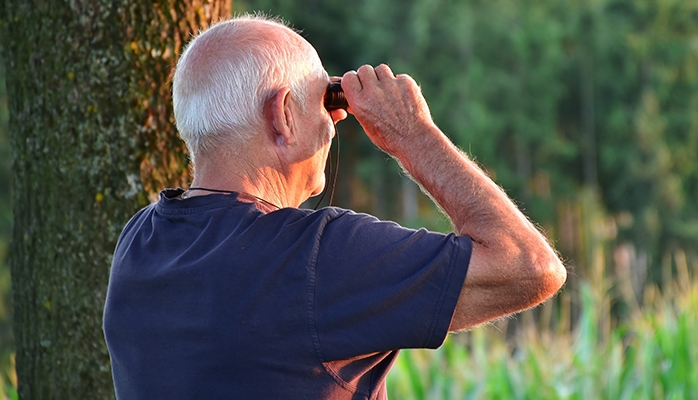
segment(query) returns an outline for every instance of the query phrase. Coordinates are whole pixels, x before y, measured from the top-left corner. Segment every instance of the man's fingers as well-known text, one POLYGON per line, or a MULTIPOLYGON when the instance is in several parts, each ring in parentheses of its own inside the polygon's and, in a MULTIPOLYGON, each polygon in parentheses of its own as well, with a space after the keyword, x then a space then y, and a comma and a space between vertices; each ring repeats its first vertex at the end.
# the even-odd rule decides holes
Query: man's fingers
POLYGON ((378 78, 372 66, 368 65, 363 65, 356 71, 350 71, 345 73, 342 79, 342 87, 345 92, 349 92, 352 94, 357 94, 367 87, 373 86, 378 82, 378 78))
POLYGON ((356 93, 360 92, 363 88, 356 71, 348 71, 343 75, 341 83, 342 87, 345 92, 349 92, 356 93))
POLYGON ((393 73, 389 66, 385 64, 380 64, 379 66, 375 68, 375 73, 378 79, 379 80, 392 79, 396 78, 395 77, 393 73))
POLYGON ((344 74, 342 80, 343 84, 342 85, 345 90, 350 90, 355 92, 359 92, 365 88, 376 84, 380 81, 387 81, 396 78, 389 66, 385 64, 381 64, 374 69, 371 65, 364 65, 359 68, 358 71, 350 71, 344 74))
POLYGON ((373 67, 369 65, 363 65, 358 69, 357 74, 361 82, 363 87, 372 86, 379 80, 373 67))

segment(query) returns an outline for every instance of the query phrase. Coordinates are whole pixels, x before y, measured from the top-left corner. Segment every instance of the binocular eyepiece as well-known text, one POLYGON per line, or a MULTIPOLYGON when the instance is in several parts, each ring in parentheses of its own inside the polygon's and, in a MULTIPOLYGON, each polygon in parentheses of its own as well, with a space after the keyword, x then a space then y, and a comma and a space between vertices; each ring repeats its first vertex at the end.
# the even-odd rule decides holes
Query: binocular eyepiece
POLYGON ((348 108, 348 104, 345 98, 343 90, 341 86, 341 81, 336 81, 329 84, 325 94, 324 104, 325 108, 329 111, 340 109, 344 109, 348 108))

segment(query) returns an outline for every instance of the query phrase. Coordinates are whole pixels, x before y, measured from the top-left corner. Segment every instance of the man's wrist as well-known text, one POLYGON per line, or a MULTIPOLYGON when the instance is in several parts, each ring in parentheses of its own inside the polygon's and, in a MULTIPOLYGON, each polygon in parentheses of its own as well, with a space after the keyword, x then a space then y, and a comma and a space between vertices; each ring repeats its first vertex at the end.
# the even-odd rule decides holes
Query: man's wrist
POLYGON ((451 150, 455 151, 454 146, 447 136, 434 124, 425 124, 422 128, 413 131, 409 138, 396 143, 395 150, 392 154, 402 165, 409 172, 417 177, 422 169, 428 169, 445 161, 443 156, 451 150))
POLYGON ((442 147, 450 141, 441 130, 433 123, 424 123, 418 127, 410 129, 405 135, 391 144, 388 153, 404 163, 412 158, 420 159, 424 156, 432 149, 436 146, 442 147))

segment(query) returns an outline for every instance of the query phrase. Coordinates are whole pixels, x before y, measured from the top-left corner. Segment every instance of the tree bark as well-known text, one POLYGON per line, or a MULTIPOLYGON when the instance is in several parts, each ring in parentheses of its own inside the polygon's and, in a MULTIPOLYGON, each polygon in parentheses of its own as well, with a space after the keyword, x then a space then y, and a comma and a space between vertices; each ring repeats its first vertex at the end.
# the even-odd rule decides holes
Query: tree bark
POLYGON ((155 2, 140 0, 0 0, 0 33, 7 74, 11 143, 13 150, 13 192, 14 222, 10 255, 14 302, 14 328, 20 399, 106 399, 114 396, 108 355, 102 334, 102 314, 112 253, 119 234, 126 221, 162 187, 182 185, 189 179, 186 151, 177 136, 172 119, 169 78, 183 43, 193 34, 232 10, 232 0, 167 0, 155 2))

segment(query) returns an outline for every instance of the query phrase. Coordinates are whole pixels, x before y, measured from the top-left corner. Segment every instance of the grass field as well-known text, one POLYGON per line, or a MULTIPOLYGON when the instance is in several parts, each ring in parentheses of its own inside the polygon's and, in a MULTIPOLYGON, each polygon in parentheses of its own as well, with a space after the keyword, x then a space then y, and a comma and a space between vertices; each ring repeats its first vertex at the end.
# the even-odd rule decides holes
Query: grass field
POLYGON ((606 332, 599 328, 607 324, 601 312, 604 298, 595 298, 590 285, 581 285, 581 313, 577 324, 571 334, 559 334, 527 329, 514 340, 515 344, 508 343, 496 326, 481 327, 469 332, 451 336, 439 350, 410 350, 402 352, 388 378, 389 393, 393 399, 631 399, 698 399, 698 285, 675 285, 671 296, 659 296, 654 289, 646 296, 651 302, 641 310, 637 310, 627 321, 606 332))

